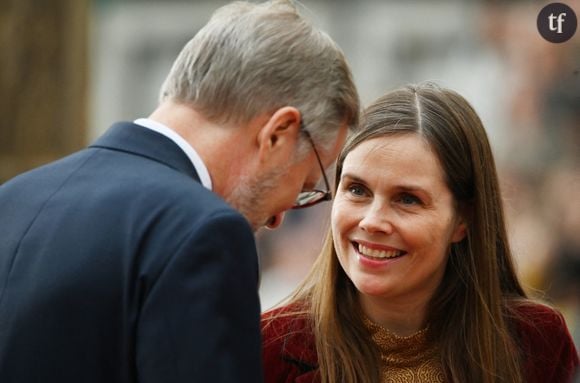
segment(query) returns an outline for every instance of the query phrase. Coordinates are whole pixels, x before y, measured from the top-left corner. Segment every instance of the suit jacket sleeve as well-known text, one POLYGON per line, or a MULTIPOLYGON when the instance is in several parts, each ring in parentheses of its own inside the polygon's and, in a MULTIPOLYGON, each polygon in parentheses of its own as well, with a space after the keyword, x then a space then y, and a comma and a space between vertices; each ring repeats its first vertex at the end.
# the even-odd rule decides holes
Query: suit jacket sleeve
POLYGON ((143 300, 137 327, 136 364, 139 382, 237 382, 258 383, 262 381, 262 372, 260 356, 259 301, 257 292, 258 270, 253 234, 244 218, 236 213, 223 210, 201 221, 182 242, 151 286, 145 288, 148 292, 143 300))

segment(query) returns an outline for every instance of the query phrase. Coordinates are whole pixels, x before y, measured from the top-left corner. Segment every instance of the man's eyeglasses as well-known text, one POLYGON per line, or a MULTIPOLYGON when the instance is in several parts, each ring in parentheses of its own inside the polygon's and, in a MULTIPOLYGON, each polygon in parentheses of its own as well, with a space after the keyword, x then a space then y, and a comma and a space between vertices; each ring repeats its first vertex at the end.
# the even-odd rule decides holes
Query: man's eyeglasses
POLYGON ((313 148, 315 154, 322 173, 323 178, 325 183, 326 191, 315 189, 308 191, 304 191, 299 194, 292 209, 299 209, 309 207, 323 201, 328 201, 332 199, 332 195, 330 190, 330 186, 328 180, 326 176, 325 170, 310 134, 306 129, 300 129, 306 136, 313 148))

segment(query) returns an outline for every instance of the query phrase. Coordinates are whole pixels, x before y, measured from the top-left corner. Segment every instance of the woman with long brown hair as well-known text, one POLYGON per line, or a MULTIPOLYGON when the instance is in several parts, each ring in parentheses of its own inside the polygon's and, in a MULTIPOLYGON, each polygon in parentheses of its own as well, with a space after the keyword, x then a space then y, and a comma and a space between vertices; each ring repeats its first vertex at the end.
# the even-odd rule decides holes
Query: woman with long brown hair
POLYGON ((285 305, 264 314, 262 322, 265 382, 375 383, 380 382, 570 382, 578 365, 578 355, 561 314, 548 306, 534 302, 527 297, 516 276, 507 237, 496 168, 486 133, 477 114, 465 99, 456 92, 430 84, 399 88, 380 98, 364 111, 361 129, 349 138, 337 162, 335 188, 330 231, 325 245, 308 276, 285 305))

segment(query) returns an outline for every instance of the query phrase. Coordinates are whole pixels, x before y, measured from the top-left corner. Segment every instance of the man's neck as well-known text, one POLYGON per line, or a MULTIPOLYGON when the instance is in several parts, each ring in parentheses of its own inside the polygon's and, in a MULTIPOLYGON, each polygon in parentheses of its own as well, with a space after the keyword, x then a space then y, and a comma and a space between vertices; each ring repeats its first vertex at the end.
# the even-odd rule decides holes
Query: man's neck
POLYGON ((161 104, 148 118, 163 124, 177 133, 190 144, 199 155, 207 168, 213 183, 213 191, 219 195, 224 196, 231 186, 231 179, 237 177, 243 170, 243 165, 248 154, 249 136, 242 126, 220 125, 210 121, 189 105, 168 101, 161 104))

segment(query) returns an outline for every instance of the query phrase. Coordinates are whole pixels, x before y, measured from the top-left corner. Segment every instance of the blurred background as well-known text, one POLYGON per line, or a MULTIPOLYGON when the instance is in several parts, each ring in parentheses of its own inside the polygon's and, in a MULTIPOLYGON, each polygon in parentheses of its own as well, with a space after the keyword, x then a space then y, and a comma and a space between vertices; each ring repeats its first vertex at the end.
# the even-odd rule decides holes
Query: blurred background
MULTIPOLYGON (((546 300, 562 310, 578 346, 580 342, 580 31, 566 43, 553 44, 543 40, 536 30, 536 17, 547 1, 471 1, 303 0, 305 14, 337 41, 349 59, 364 106, 389 90, 409 82, 431 80, 460 92, 474 105, 489 132, 500 173, 510 234, 520 276, 532 295, 546 300)), ((1 0, 0 15, 0 184, 23 171, 79 150, 104 132, 113 122, 147 116, 156 106, 158 90, 177 53, 224 1, 68 0, 1 0)), ((262 272, 261 293, 263 310, 283 299, 303 278, 318 253, 327 230, 330 204, 289 213, 282 229, 257 233, 262 272)), ((565 1, 580 17, 580 0, 565 1)))

